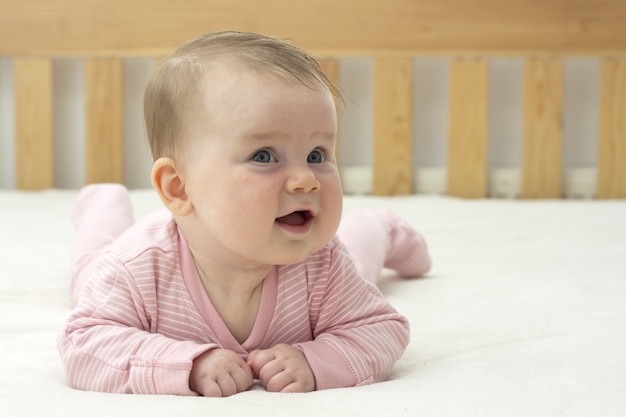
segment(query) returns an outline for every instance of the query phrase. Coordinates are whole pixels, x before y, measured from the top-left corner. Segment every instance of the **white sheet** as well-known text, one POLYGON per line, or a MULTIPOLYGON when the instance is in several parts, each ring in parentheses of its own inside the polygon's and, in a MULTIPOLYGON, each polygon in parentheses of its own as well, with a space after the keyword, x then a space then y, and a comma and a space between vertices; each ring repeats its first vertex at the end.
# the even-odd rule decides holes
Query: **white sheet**
MULTIPOLYGON (((386 273, 380 288, 397 309, 410 318, 413 339, 388 382, 362 387, 291 395, 267 393, 259 387, 227 399, 118 395, 75 391, 67 386, 55 346, 56 336, 70 310, 68 254, 73 234, 69 216, 75 192, 57 191, 30 193, 0 191, 0 416, 166 416, 179 415, 194 416, 263 415, 301 417, 318 415, 341 416, 391 415, 396 416, 626 416, 626 202, 554 201, 529 202, 488 200, 470 201, 441 197, 375 198, 346 198, 346 210, 364 206, 388 206, 401 213, 427 236, 435 264, 429 278, 402 281, 386 273)), ((139 216, 160 205, 151 191, 135 191, 132 195, 139 216)))

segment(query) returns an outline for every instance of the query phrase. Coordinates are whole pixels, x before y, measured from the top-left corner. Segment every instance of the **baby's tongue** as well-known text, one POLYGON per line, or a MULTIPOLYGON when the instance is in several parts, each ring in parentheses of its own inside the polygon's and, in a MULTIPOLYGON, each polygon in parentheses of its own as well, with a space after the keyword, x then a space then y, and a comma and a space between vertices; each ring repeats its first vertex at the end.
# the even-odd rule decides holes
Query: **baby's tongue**
POLYGON ((301 212, 296 211, 285 216, 279 218, 276 220, 280 223, 291 225, 300 225, 304 224, 306 220, 304 216, 301 212))

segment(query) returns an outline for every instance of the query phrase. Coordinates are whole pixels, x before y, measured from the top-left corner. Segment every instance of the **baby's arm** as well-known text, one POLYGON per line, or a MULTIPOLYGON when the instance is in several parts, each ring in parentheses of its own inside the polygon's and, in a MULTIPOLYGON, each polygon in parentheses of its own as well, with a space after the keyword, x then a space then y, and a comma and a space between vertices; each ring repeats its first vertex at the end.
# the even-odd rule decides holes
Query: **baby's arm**
POLYGON ((190 387, 190 374, 195 359, 207 351, 218 348, 217 344, 203 344, 171 338, 158 333, 156 310, 146 305, 144 298, 125 268, 110 256, 105 256, 104 261, 97 270, 98 278, 87 283, 79 302, 59 337, 58 346, 70 383, 73 387, 84 390, 125 393, 158 394, 197 395, 190 387))
POLYGON ((404 351, 409 340, 409 324, 405 317, 399 314, 382 296, 378 289, 365 281, 357 274, 352 261, 344 247, 339 242, 332 250, 332 260, 327 274, 310 283, 309 292, 310 317, 314 340, 293 345, 304 354, 316 380, 316 389, 323 389, 361 385, 385 380, 394 364, 404 351))

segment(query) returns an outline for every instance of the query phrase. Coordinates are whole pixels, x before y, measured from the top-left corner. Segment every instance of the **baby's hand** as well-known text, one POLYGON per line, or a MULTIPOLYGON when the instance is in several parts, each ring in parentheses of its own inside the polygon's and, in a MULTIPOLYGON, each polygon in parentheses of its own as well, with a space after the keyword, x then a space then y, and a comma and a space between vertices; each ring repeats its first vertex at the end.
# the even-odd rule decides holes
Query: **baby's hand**
POLYGON ((189 381, 190 389, 204 396, 211 397, 226 397, 246 390, 250 388, 253 382, 253 377, 251 369, 241 357, 230 350, 222 349, 212 349, 199 356, 194 360, 189 381))
POLYGON ((311 369, 304 355, 298 350, 286 344, 278 344, 272 348, 265 350, 256 350, 250 353, 248 357, 248 364, 254 373, 260 380, 269 392, 307 392, 315 390, 315 379, 311 369))

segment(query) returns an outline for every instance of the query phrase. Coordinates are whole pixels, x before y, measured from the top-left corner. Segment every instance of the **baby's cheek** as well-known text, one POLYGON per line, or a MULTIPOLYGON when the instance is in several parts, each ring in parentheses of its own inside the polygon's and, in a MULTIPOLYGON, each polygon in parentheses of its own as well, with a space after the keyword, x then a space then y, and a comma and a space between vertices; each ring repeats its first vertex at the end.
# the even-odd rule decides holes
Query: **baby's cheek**
POLYGON ((332 237, 336 232, 340 222, 342 214, 343 206, 343 195, 340 186, 335 194, 329 197, 329 201, 326 208, 329 218, 327 219, 328 223, 329 233, 332 237))

